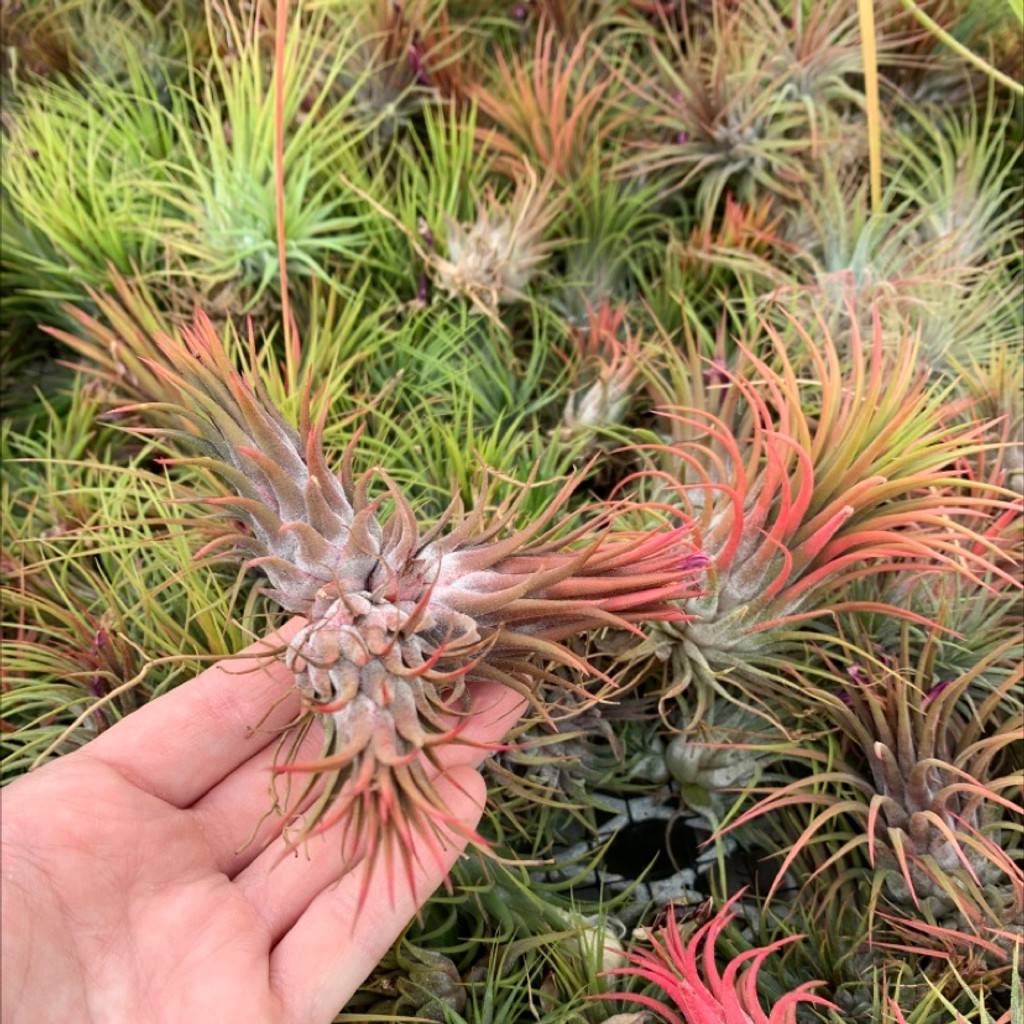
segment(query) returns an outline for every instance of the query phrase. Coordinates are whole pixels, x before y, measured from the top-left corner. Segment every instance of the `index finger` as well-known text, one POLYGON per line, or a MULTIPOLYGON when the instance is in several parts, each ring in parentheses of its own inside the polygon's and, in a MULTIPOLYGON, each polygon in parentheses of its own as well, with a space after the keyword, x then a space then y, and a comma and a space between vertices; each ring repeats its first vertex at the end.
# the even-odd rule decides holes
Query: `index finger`
POLYGON ((111 767, 136 786, 173 805, 186 808, 276 738, 276 731, 295 718, 301 708, 299 698, 293 687, 293 675, 277 655, 305 623, 297 616, 276 632, 252 644, 235 657, 222 660, 175 689, 140 708, 70 756, 96 758, 111 767))

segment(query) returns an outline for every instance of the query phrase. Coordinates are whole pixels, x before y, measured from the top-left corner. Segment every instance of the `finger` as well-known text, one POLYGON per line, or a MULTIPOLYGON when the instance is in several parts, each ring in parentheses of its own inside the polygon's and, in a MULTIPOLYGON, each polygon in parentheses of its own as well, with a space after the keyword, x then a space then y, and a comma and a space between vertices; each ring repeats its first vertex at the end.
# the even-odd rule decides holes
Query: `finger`
MULTIPOLYGON (((312 794, 298 802, 304 779, 291 779, 291 792, 286 787, 290 780, 274 773, 274 767, 282 759, 276 742, 263 748, 215 786, 184 812, 190 817, 194 828, 202 835, 213 857, 216 869, 232 879, 266 850, 279 842, 278 854, 285 849, 281 837, 284 810, 302 813, 316 796, 312 794)), ((315 720, 299 746, 296 757, 306 761, 313 761, 321 752, 323 736, 322 726, 315 720)))
POLYGON ((190 681, 144 706, 82 748, 79 754, 99 759, 140 788, 176 806, 186 808, 275 738, 275 733, 297 715, 300 701, 292 689, 293 675, 275 655, 300 629, 304 620, 295 617, 274 634, 247 647, 239 656, 218 662, 190 681))
MULTIPOLYGON (((390 867, 384 859, 363 862, 336 885, 321 892, 273 950, 271 957, 271 984, 285 1008, 285 1018, 297 1021, 330 1021, 368 975, 422 905, 447 876, 466 842, 450 835, 442 842, 433 836, 418 838, 411 889, 403 871, 393 881, 394 900, 388 900, 390 867), (369 899, 357 917, 361 892, 368 885, 369 899)), ((439 791, 451 809, 469 829, 476 829, 487 793, 482 777, 474 769, 459 767, 437 781, 439 791)))
MULTIPOLYGON (((187 811, 211 852, 217 870, 234 879, 281 835, 282 817, 272 810, 275 796, 271 789, 274 765, 281 759, 275 742, 264 747, 199 798, 187 811)), ((476 768, 488 755, 492 745, 499 742, 518 720, 526 703, 524 699, 506 687, 490 682, 472 684, 473 696, 472 712, 465 725, 462 738, 467 742, 453 742, 438 753, 444 766, 464 765, 476 768)), ((322 741, 322 729, 316 721, 303 741, 295 759, 312 762, 319 755, 322 741)), ((306 904, 302 903, 300 907, 284 912, 292 915, 288 927, 306 904)), ((293 794, 302 788, 302 779, 293 779, 293 794)), ((276 793, 283 794, 284 780, 278 779, 276 793)), ((305 805, 289 806, 289 810, 302 811, 305 805)), ((306 902, 319 890, 315 888, 306 895, 306 902)), ((315 878, 313 886, 321 885, 315 878)))
POLYGON ((442 756, 443 763, 448 766, 463 765, 477 767, 496 749, 522 716, 529 704, 527 699, 508 687, 492 681, 470 683, 471 701, 470 710, 455 741, 444 748, 442 756))

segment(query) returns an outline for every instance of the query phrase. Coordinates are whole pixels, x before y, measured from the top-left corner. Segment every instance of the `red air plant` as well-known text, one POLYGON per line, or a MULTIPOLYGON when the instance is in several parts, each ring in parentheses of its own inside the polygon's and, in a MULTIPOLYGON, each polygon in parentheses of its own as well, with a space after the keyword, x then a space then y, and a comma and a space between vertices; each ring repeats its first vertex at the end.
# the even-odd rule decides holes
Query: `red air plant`
POLYGON ((595 159, 603 136, 608 133, 607 93, 613 81, 603 67, 604 56, 588 28, 570 46, 550 23, 544 22, 538 30, 533 52, 528 58, 513 54, 510 64, 500 52, 495 55, 494 82, 476 88, 475 97, 488 126, 478 129, 479 141, 498 154, 513 171, 524 160, 541 166, 563 184, 576 180, 590 159, 595 159))
POLYGON ((735 915, 731 908, 743 893, 737 893, 684 943, 673 908, 669 910, 668 922, 650 938, 653 949, 649 952, 632 950, 625 953, 631 965, 604 972, 603 976, 635 976, 659 986, 671 1001, 671 1008, 665 1001, 649 995, 606 992, 593 997, 598 999, 629 1000, 655 1011, 672 1024, 795 1024, 797 1005, 814 1004, 835 1008, 829 1001, 810 992, 821 982, 809 981, 782 997, 767 1014, 762 1010, 757 991, 757 976, 762 963, 778 949, 803 937, 798 935, 788 936, 765 947, 752 949, 737 956, 720 973, 715 958, 715 946, 719 935, 735 915))
POLYGON ((795 643, 805 637, 808 623, 826 627, 838 611, 876 611, 921 621, 913 612, 879 601, 865 601, 850 589, 854 582, 890 572, 960 572, 978 583, 985 574, 1008 575, 990 560, 1001 551, 973 527, 1004 511, 1007 502, 957 469, 957 459, 983 444, 984 424, 947 424, 942 393, 919 371, 911 338, 893 359, 885 355, 882 328, 876 313, 872 337, 863 340, 853 323, 846 365, 823 322, 812 332, 793 323, 790 341, 767 323, 764 358, 745 345, 731 367, 717 362, 708 378, 696 356, 671 380, 658 380, 654 392, 665 404, 662 421, 670 443, 651 446, 661 466, 651 474, 660 496, 695 522, 697 541, 711 559, 707 592, 686 602, 687 620, 658 627, 661 654, 673 660, 672 695, 694 683, 705 700, 727 674, 731 685, 774 691, 778 671, 787 671, 795 643))
MULTIPOLYGON (((294 842, 344 820, 346 841, 365 842, 371 857, 398 848, 408 870, 410 833, 432 831, 449 818, 429 776, 437 745, 457 740, 468 709, 468 681, 493 680, 532 697, 536 680, 550 679, 545 662, 585 671, 587 664, 560 642, 579 632, 609 626, 636 630, 635 623, 681 617, 671 602, 694 594, 705 559, 689 545, 687 528, 619 533, 610 528, 622 506, 597 509, 590 523, 565 526, 559 519, 576 482, 568 481, 541 515, 525 528, 513 529, 523 495, 485 512, 487 493, 470 513, 456 499, 433 527, 421 532, 411 505, 380 467, 355 477, 350 446, 337 475, 328 468, 322 445, 323 420, 313 421, 307 392, 298 432, 285 422, 258 383, 237 373, 209 320, 201 314, 179 338, 157 337, 163 361, 157 368, 169 401, 138 407, 184 427, 170 433, 201 453, 180 461, 211 470, 234 492, 208 501, 234 522, 205 552, 228 548, 266 575, 281 606, 309 620, 286 650, 306 711, 277 771, 307 776, 298 800, 285 800, 291 809, 316 796, 296 828, 294 842), (324 727, 321 757, 297 763, 299 742, 314 720, 324 727)), ((164 426, 148 432, 167 436, 164 426)))

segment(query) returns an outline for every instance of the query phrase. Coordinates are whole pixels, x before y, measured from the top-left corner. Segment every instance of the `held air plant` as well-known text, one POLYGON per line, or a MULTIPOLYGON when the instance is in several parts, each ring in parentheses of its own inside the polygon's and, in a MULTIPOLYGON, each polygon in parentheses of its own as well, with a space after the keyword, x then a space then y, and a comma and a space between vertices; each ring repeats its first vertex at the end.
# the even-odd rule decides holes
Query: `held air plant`
POLYGON ((429 779, 437 745, 458 739, 469 705, 469 681, 494 680, 533 698, 554 664, 585 672, 586 663, 560 642, 581 631, 609 626, 636 631, 636 623, 680 617, 672 602, 697 592, 705 559, 691 548, 687 527, 615 532, 616 507, 596 509, 591 522, 559 522, 575 481, 570 480, 531 524, 514 528, 525 491, 486 510, 486 487, 477 508, 467 512, 455 499, 437 523, 421 531, 413 507, 382 468, 355 475, 351 444, 336 475, 327 465, 322 444, 323 416, 314 421, 308 387, 297 432, 277 412, 260 384, 236 371, 209 320, 201 315, 177 337, 157 337, 163 362, 158 368, 169 400, 141 406, 160 422, 148 432, 184 441, 199 453, 180 461, 215 473, 230 492, 208 501, 233 522, 203 553, 229 549, 267 576, 274 600, 308 620, 284 653, 305 708, 294 732, 284 737, 279 774, 305 777, 298 800, 285 797, 285 822, 295 843, 342 820, 347 841, 365 842, 371 858, 399 850, 409 870, 408 836, 437 828, 448 816, 429 779), (324 729, 323 749, 317 760, 297 761, 299 742, 316 719, 324 729), (301 820, 288 821, 289 809, 313 799, 301 820))

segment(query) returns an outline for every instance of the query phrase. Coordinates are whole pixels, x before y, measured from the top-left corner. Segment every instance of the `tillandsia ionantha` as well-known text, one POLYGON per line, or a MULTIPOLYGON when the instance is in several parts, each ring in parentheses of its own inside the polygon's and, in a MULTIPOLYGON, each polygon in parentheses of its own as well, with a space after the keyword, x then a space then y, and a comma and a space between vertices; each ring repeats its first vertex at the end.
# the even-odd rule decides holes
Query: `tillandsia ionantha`
MULTIPOLYGON (((282 418, 256 377, 237 372, 210 320, 200 313, 192 327, 156 339, 163 361, 157 368, 168 400, 138 407, 159 419, 147 432, 184 441, 200 454, 173 460, 213 472, 233 492, 207 500, 236 521, 202 551, 242 554, 271 581, 270 595, 286 610, 307 618, 285 652, 305 712, 282 742, 278 773, 306 775, 298 801, 285 796, 283 810, 293 843, 342 821, 343 843, 363 841, 372 858, 399 849, 405 868, 411 871, 410 835, 452 824, 430 778, 437 745, 458 739, 469 709, 470 680, 495 681, 534 698, 554 663, 585 671, 587 662, 560 642, 579 632, 609 626, 636 630, 636 622, 677 619, 682 613, 672 602, 697 592, 706 559, 690 545, 688 526, 613 531, 612 522, 625 506, 597 506, 589 523, 561 516, 576 482, 567 481, 540 515, 524 528, 513 528, 527 489, 487 510, 488 487, 470 512, 456 498, 436 524, 421 533, 413 507, 382 468, 354 475, 352 442, 336 475, 327 466, 322 441, 326 413, 314 420, 308 383, 297 432, 282 418), (299 744, 315 719, 323 724, 323 748, 319 760, 298 762, 299 744), (309 800, 312 806, 290 823, 291 810, 309 800)), ((461 825, 463 838, 481 842, 461 825)))
POLYGON ((829 690, 807 687, 807 699, 837 732, 838 751, 792 749, 790 756, 811 766, 809 774, 781 786, 767 787, 757 805, 728 825, 725 832, 781 807, 805 803, 812 817, 782 862, 769 900, 790 864, 813 842, 830 843, 830 855, 812 877, 834 862, 846 868, 862 849, 875 874, 866 904, 872 920, 877 909, 897 932, 911 935, 916 951, 931 948, 944 955, 969 949, 980 961, 1009 969, 1011 949, 1024 943, 1024 873, 1020 866, 1024 808, 1019 802, 1024 773, 1013 761, 1024 727, 1024 715, 1003 710, 1020 690, 1024 669, 1019 662, 990 682, 984 676, 997 668, 1003 652, 994 649, 966 670, 950 675, 939 674, 937 657, 946 633, 936 624, 921 641, 916 625, 904 621, 898 648, 885 651, 874 644, 854 617, 850 619, 845 653, 835 660, 823 652, 829 690))
POLYGON ((550 181, 539 186, 533 169, 527 163, 525 176, 518 176, 514 193, 507 207, 490 194, 478 203, 476 220, 470 225, 449 219, 447 227, 447 259, 436 257, 430 261, 438 285, 451 295, 465 297, 484 314, 494 317, 498 306, 522 298, 526 286, 534 275, 551 245, 542 240, 543 234, 557 212, 557 206, 549 198, 550 181))
POLYGON ((537 29, 532 55, 512 55, 510 63, 500 51, 495 54, 493 80, 478 86, 474 93, 486 125, 478 129, 480 142, 497 153, 513 169, 523 158, 544 167, 564 184, 580 177, 588 164, 605 158, 600 150, 610 134, 610 107, 607 94, 615 81, 603 68, 605 59, 600 43, 594 42, 593 22, 571 43, 547 18, 537 29))
MULTIPOLYGON (((642 339, 624 324, 625 305, 614 306, 607 302, 594 309, 590 309, 585 331, 576 327, 572 331, 576 349, 576 386, 569 396, 563 414, 563 433, 568 437, 591 434, 620 423, 629 409, 633 385, 641 358, 642 339)), ((595 440, 588 436, 587 441, 593 445, 595 440)))
POLYGON ((472 307, 506 330, 498 315, 499 306, 527 299, 526 287, 537 273, 553 245, 543 238, 559 213, 564 194, 551 195, 553 179, 548 173, 542 182, 529 162, 511 175, 514 180, 511 196, 505 201, 498 200, 490 186, 476 204, 476 219, 471 222, 459 221, 449 215, 445 218, 445 258, 435 250, 435 238, 429 229, 418 237, 389 210, 353 181, 345 179, 346 187, 402 232, 418 257, 423 261, 436 285, 450 296, 468 301, 472 307))
POLYGON ((810 1004, 835 1008, 828 1000, 811 992, 822 982, 806 981, 775 1002, 769 1015, 762 1009, 757 990, 757 977, 762 964, 779 949, 803 937, 799 935, 786 936, 762 948, 754 948, 733 958, 721 974, 715 962, 715 946, 720 935, 736 915, 733 906, 743 893, 737 893, 685 939, 680 930, 692 925, 692 921, 677 920, 675 907, 669 908, 667 920, 657 933, 649 933, 652 951, 626 950, 629 965, 608 970, 605 975, 635 976, 658 985, 671 1000, 672 1006, 651 995, 611 992, 598 994, 591 998, 631 1001, 655 1011, 671 1024, 796 1024, 798 1006, 810 1004))
POLYGON ((851 313, 849 363, 841 359, 833 336, 822 319, 809 329, 790 323, 791 339, 765 321, 764 357, 742 344, 730 367, 725 361, 703 362, 693 350, 688 364, 655 381, 652 389, 664 405, 662 421, 672 443, 651 445, 662 466, 650 472, 662 495, 694 521, 699 542, 711 560, 706 591, 685 603, 691 619, 657 625, 652 647, 672 663, 672 681, 665 694, 674 697, 695 683, 698 721, 715 691, 730 699, 730 687, 785 698, 793 645, 803 642, 809 622, 820 631, 839 610, 876 611, 913 619, 914 612, 881 602, 871 607, 850 593, 851 582, 892 570, 963 573, 975 581, 992 569, 994 546, 972 527, 1006 505, 998 494, 958 470, 955 460, 983 445, 984 423, 945 423, 947 387, 930 385, 918 364, 912 336, 897 357, 885 356, 885 334, 876 308, 871 336, 863 338, 851 313))

